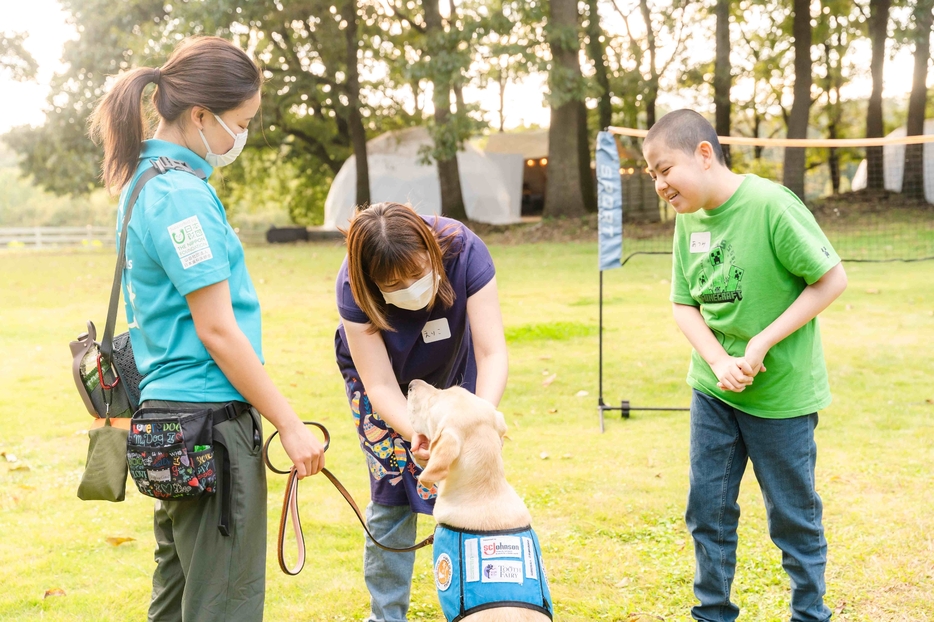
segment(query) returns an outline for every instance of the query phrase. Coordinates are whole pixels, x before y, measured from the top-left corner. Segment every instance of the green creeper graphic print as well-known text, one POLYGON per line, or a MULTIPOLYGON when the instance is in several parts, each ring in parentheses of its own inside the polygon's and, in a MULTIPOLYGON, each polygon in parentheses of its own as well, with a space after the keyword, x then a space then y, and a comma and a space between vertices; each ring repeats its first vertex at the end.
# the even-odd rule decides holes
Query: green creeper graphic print
POLYGON ((729 243, 722 242, 708 253, 708 260, 712 274, 709 278, 703 269, 698 279, 704 290, 698 300, 703 304, 741 301, 743 297, 741 283, 745 271, 735 263, 735 256, 729 243))
MULTIPOLYGON (((749 174, 729 201, 716 208, 677 216, 673 246, 671 302, 697 307, 707 326, 730 357, 743 357, 747 343, 788 309, 806 287, 819 279, 840 260, 808 209, 785 187, 749 174)), ((771 348, 764 360, 766 369, 741 394, 717 389, 717 379, 709 364, 694 351, 687 384, 748 414, 769 418, 784 418, 813 413, 831 403, 817 319, 813 320, 771 348)))

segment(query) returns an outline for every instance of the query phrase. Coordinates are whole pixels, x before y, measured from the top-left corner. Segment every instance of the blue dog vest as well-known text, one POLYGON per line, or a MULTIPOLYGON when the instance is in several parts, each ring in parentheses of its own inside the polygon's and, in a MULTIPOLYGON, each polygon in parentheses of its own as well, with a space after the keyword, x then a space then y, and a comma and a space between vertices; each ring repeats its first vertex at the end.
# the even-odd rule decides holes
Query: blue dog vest
POLYGON ((518 607, 532 609, 553 618, 553 610, 549 589, 542 562, 540 545, 535 533, 530 527, 486 532, 463 530, 440 524, 435 528, 433 552, 435 580, 443 612, 448 622, 457 622, 467 615, 486 609, 505 607, 518 607))

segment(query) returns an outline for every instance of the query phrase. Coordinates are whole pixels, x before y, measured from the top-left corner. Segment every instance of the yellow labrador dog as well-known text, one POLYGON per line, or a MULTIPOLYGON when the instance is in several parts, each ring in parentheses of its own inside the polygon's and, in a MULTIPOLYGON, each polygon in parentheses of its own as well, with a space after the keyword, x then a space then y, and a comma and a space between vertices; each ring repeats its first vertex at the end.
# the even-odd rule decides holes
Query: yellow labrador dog
POLYGON ((531 527, 531 517, 523 501, 506 480, 501 452, 506 427, 503 415, 488 402, 459 387, 441 390, 417 379, 409 385, 408 412, 415 432, 428 437, 430 456, 419 478, 424 487, 439 484, 434 516, 437 522, 434 545, 434 576, 443 611, 449 622, 542 622, 552 619, 553 609, 537 538, 531 527))

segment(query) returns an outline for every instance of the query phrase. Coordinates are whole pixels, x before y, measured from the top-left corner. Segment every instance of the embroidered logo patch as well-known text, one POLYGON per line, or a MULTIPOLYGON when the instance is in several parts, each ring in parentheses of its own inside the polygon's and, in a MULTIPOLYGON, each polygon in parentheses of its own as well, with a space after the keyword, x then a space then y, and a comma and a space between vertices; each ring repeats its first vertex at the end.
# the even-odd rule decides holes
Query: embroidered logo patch
POLYGON ((495 560, 495 561, 484 562, 481 582, 486 583, 516 583, 521 585, 523 582, 523 565, 521 561, 495 560))
POLYGON ((439 591, 446 591, 451 585, 453 574, 453 567, 451 559, 447 553, 442 553, 439 557, 435 565, 435 576, 436 586, 439 591))
POLYGON ((181 261, 183 269, 187 269, 202 262, 214 258, 209 245, 197 215, 168 226, 168 232, 174 247, 181 261))
POLYGON ((538 574, 536 562, 537 555, 535 553, 535 548, 532 539, 524 536, 522 539, 524 550, 525 572, 525 577, 534 580, 538 580, 538 574))
POLYGON ((479 539, 475 538, 468 538, 464 540, 464 556, 465 578, 465 582, 475 582, 480 580, 480 570, 479 547, 478 548, 479 539))
POLYGON ((520 538, 516 536, 499 536, 495 537, 481 538, 481 550, 483 559, 502 557, 507 557, 522 558, 522 548, 520 538))

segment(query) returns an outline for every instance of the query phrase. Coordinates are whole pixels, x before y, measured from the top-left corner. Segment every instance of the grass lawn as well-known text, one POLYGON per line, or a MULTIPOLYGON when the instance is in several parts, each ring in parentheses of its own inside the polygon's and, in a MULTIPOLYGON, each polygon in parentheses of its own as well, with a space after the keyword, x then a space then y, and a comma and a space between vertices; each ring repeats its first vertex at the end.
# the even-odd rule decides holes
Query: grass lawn
MULTIPOLYGON (((508 478, 530 507, 543 547, 558 620, 689 620, 694 562, 691 541, 682 519, 687 486, 688 414, 637 411, 628 422, 611 415, 601 435, 597 415, 597 275, 594 243, 545 244, 493 246, 510 349, 510 380, 501 408, 511 429, 504 451, 508 478)), ((0 453, 0 559, 0 620, 88 621, 145 619, 153 570, 152 501, 130 489, 125 503, 80 502, 75 495, 87 448, 86 428, 90 422, 72 384, 68 344, 91 317, 102 330, 113 267, 113 251, 44 253, 0 251, 0 453), (107 538, 133 538, 116 547, 107 538), (43 597, 51 589, 65 594, 43 597)), ((834 397, 818 427, 818 489, 824 500, 829 555, 827 600, 838 621, 934 621, 934 354, 934 262, 910 264, 847 264, 850 288, 821 320, 834 397)), ((325 423, 333 435, 327 463, 363 504, 368 492, 365 464, 358 448, 332 348, 336 322, 332 285, 344 251, 336 243, 248 249, 248 263, 263 306, 265 357, 273 378, 304 417, 325 423)), ((605 276, 605 399, 612 404, 625 397, 637 405, 688 405, 689 390, 684 381, 690 349, 672 321, 667 300, 671 265, 665 256, 640 256, 605 276)), ((362 620, 369 607, 361 569, 363 535, 348 506, 323 477, 303 482, 300 495, 309 556, 304 572, 292 579, 278 571, 273 545, 284 478, 270 473, 266 620, 362 620)), ((742 491, 739 564, 733 593, 746 621, 787 621, 789 591, 778 551, 768 540, 761 498, 750 468, 742 491)), ((430 551, 417 553, 411 615, 413 619, 442 620, 431 575, 430 551)), ((431 518, 420 523, 420 536, 431 532, 431 518)))

